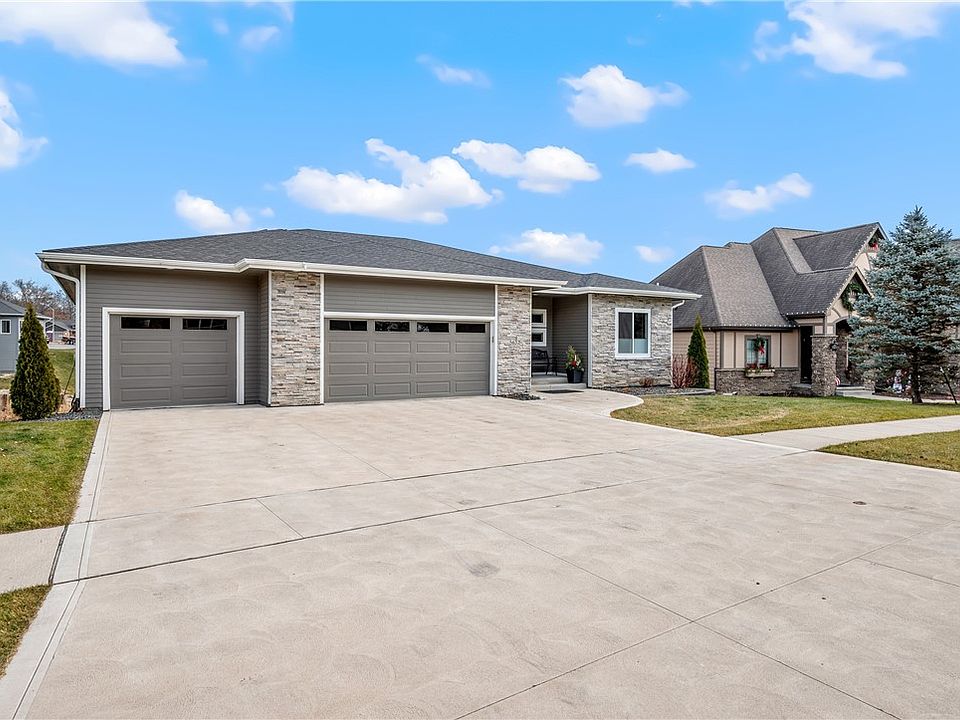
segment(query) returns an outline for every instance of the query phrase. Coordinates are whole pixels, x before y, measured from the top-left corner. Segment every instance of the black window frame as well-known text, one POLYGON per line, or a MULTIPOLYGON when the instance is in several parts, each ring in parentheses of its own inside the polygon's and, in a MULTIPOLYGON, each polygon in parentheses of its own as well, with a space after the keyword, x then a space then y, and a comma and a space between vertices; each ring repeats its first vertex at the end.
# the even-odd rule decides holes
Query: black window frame
POLYGON ((487 327, 486 323, 457 322, 459 323, 455 323, 455 332, 465 334, 485 334, 487 331, 487 327))
POLYGON ((450 334, 450 322, 441 322, 419 321, 418 320, 416 330, 419 333, 450 334))
POLYGON ((224 317, 183 317, 181 323, 181 329, 185 331, 214 331, 219 332, 228 330, 228 319, 224 317), (196 327, 188 327, 188 323, 193 324, 195 321, 196 327))
POLYGON ((374 321, 374 332, 389 333, 406 333, 410 332, 411 325, 410 321, 376 320, 378 321, 374 321))

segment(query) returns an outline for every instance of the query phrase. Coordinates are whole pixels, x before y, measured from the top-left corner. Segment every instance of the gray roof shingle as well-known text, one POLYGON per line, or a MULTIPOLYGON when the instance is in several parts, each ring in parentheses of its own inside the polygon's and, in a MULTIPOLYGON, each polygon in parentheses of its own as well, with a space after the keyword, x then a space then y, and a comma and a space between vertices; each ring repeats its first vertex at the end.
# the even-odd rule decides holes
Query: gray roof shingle
POLYGON ((22 316, 26 313, 25 309, 13 303, 0 298, 0 315, 9 315, 22 316))
POLYGON ((731 243, 722 247, 701 247, 658 276, 655 281, 700 293, 702 297, 696 301, 689 301, 675 313, 675 327, 691 328, 698 312, 705 327, 743 327, 766 328, 791 326, 795 317, 824 314, 839 294, 853 271, 853 263, 867 242, 882 229, 877 222, 850 228, 826 232, 796 229, 772 228, 750 243, 731 243))
POLYGON ((416 271, 566 282, 568 287, 602 287, 616 289, 670 291, 675 289, 627 279, 598 274, 582 274, 407 238, 304 229, 291 230, 267 230, 219 235, 50 249, 43 252, 174 261, 234 264, 242 260, 283 261, 407 271, 416 271))

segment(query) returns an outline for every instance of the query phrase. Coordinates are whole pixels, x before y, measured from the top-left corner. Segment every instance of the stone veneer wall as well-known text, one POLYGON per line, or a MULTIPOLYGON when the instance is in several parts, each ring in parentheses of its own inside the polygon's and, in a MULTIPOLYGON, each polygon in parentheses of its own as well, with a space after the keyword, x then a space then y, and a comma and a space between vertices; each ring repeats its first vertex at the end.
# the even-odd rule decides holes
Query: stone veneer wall
POLYGON ((586 362, 593 365, 587 368, 593 387, 599 388, 637 385, 649 377, 655 385, 672 385, 671 359, 672 355, 672 305, 676 301, 632 296, 591 294, 592 332, 590 354, 586 362), (615 354, 615 342, 616 308, 651 309, 651 357, 647 359, 616 359, 615 354))
POLYGON ((323 276, 315 273, 271 271, 270 298, 271 302, 270 351, 270 373, 271 381, 270 404, 279 406, 319 404, 323 402, 322 290, 323 276))
POLYGON ((501 285, 497 287, 497 356, 496 361, 497 383, 497 395, 529 394, 531 387, 531 324, 532 292, 530 287, 523 287, 501 285))
POLYGON ((737 393, 745 395, 786 395, 794 392, 794 385, 800 383, 800 369, 796 367, 773 368, 773 376, 750 377, 746 375, 744 368, 730 369, 718 369, 715 374, 716 392, 721 393, 737 393))
POLYGON ((813 335, 812 340, 812 367, 811 390, 814 396, 826 397, 836 395, 836 347, 837 335, 813 335))

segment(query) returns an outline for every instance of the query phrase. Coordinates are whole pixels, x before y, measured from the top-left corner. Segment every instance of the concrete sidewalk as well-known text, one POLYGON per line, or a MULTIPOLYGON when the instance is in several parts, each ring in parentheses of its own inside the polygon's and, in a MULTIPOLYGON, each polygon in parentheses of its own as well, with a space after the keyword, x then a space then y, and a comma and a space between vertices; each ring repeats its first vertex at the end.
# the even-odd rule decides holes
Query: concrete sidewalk
POLYGON ((0 565, 0 593, 41 584, 45 584, 49 582, 64 526, 53 527, 6 534, 0 534, 0 557, 3 561, 0 565))
POLYGON ((815 450, 831 445, 855 441, 920 434, 924 433, 956 431, 960 430, 960 415, 948 416, 826 427, 758 433, 737 436, 741 439, 779 446, 810 450, 815 450))

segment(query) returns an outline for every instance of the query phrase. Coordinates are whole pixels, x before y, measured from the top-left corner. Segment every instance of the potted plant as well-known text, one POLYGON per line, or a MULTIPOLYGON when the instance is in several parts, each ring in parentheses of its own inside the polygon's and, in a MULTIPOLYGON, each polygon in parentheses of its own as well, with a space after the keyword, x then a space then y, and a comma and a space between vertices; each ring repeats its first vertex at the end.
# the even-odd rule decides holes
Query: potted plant
POLYGON ((566 371, 568 383, 583 383, 584 364, 582 359, 572 345, 567 348, 566 371))

